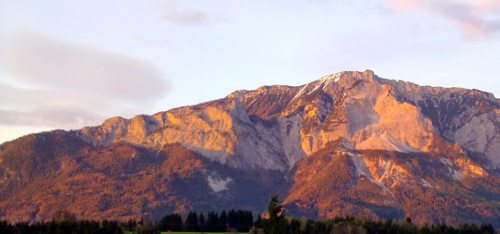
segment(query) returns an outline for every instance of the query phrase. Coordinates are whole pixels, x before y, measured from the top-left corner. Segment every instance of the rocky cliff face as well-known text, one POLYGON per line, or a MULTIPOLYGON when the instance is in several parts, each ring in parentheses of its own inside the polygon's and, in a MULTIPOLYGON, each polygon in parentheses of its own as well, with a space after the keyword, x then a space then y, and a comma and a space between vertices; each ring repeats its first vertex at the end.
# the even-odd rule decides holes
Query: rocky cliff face
POLYGON ((267 86, 251 91, 241 90, 232 93, 225 98, 193 106, 179 108, 149 116, 142 115, 129 119, 117 117, 106 120, 102 125, 69 132, 59 131, 31 135, 0 145, 0 217, 12 220, 48 220, 57 209, 67 209, 84 218, 116 218, 123 219, 145 215, 157 217, 163 213, 176 211, 245 208, 261 213, 271 192, 282 193, 290 214, 315 218, 332 217, 338 215, 360 215, 375 218, 402 218, 407 216, 419 222, 452 223, 468 221, 500 223, 500 101, 490 94, 475 90, 431 87, 379 78, 371 71, 359 72, 343 72, 325 76, 318 80, 302 86, 267 86))

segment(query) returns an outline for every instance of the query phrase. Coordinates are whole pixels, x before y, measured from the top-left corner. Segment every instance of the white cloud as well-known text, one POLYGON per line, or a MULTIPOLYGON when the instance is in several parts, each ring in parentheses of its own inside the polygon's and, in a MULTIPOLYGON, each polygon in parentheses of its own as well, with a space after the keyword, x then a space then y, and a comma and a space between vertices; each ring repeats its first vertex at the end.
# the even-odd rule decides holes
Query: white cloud
POLYGON ((177 0, 171 0, 165 3, 156 0, 155 4, 161 11, 161 18, 175 23, 186 24, 201 24, 209 22, 209 18, 208 13, 202 10, 192 7, 182 6, 177 0))
POLYGON ((11 36, 7 41, 1 64, 7 74, 18 82, 28 84, 32 86, 47 87, 78 92, 89 93, 100 97, 104 97, 137 104, 154 100, 164 95, 167 90, 167 85, 162 73, 156 66, 144 60, 134 58, 108 51, 91 47, 59 41, 34 33, 22 33, 11 36))
POLYGON ((0 124, 12 126, 20 126, 51 127, 68 129, 75 128, 75 126, 84 126, 95 125, 104 118, 93 113, 76 108, 45 108, 29 111, 24 111, 6 110, 0 109, 0 124))
POLYGON ((418 0, 390 0, 390 2, 395 9, 400 12, 404 12, 405 11, 410 10, 417 6, 418 2, 418 0))
POLYGON ((0 138, 0 144, 7 141, 12 140, 21 136, 27 135, 36 132, 48 131, 52 129, 51 127, 43 127, 23 126, 12 126, 0 125, 0 133, 1 131, 0 138))
POLYGON ((107 117, 119 114, 128 116, 149 112, 168 91, 167 82, 161 70, 150 62, 105 50, 78 44, 59 41, 43 35, 31 32, 13 34, 0 44, 0 111, 0 130, 9 126, 30 127, 34 128, 46 127, 70 129, 97 124, 107 117))
POLYGON ((426 13, 435 16, 448 20, 452 25, 463 33, 466 38, 483 38, 492 36, 500 33, 500 1, 494 0, 448 0, 444 1, 426 0, 386 0, 396 11, 401 12, 420 9, 426 13))

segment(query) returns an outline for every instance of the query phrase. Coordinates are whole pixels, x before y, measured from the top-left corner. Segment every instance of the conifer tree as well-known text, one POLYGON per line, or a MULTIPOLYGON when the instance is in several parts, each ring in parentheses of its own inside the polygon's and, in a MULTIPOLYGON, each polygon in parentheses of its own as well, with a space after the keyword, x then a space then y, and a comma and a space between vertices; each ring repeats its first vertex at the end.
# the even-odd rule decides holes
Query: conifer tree
POLYGON ((189 213, 186 219, 185 226, 185 231, 193 232, 197 232, 198 230, 198 216, 196 212, 189 212, 189 213))
POLYGON ((278 196, 277 194, 273 195, 269 203, 268 208, 268 212, 269 218, 266 233, 271 234, 280 234, 285 233, 285 227, 284 210, 278 196))
POLYGON ((207 231, 206 229, 206 225, 205 218, 203 214, 204 213, 200 213, 198 219, 198 226, 199 226, 198 230, 202 232, 206 232, 207 231))

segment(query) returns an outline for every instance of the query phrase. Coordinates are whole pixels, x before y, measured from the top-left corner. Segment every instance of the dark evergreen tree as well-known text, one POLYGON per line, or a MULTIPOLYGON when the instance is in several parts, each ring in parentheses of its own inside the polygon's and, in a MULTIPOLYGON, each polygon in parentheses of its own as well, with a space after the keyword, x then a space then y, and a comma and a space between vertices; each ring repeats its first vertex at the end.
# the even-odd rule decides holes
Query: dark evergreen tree
POLYGON ((223 210, 219 218, 219 227, 217 231, 222 232, 227 232, 228 223, 228 219, 227 212, 224 210, 223 210))
POLYGON ((300 227, 301 225, 299 221, 295 219, 292 219, 289 225, 289 227, 287 231, 287 233, 294 234, 300 234, 300 227))
POLYGON ((230 210, 228 213, 227 218, 227 231, 231 231, 236 230, 236 212, 234 210, 230 210))
POLYGON ((198 219, 198 223, 199 229, 197 229, 201 232, 207 232, 206 225, 205 217, 204 217, 203 213, 200 213, 198 219))
POLYGON ((495 233, 495 228, 490 224, 482 224, 480 228, 483 234, 484 233, 495 233))
POLYGON ((251 211, 244 211, 244 228, 247 232, 253 225, 253 221, 254 223, 253 216, 253 215, 251 211))
POLYGON ((198 223, 198 217, 196 212, 189 212, 185 222, 185 231, 192 232, 197 232, 199 228, 198 223))
POLYGON ((141 223, 137 229, 138 233, 141 234, 159 234, 160 232, 160 230, 156 222, 153 221, 143 217, 140 223, 141 223))
POLYGON ((183 224, 182 221, 182 217, 178 214, 169 214, 171 215, 167 215, 162 218, 159 223, 159 227, 161 231, 174 231, 179 232, 177 231, 182 231, 183 227, 182 229, 183 224))
POLYGON ((262 223, 262 219, 260 215, 258 215, 256 220, 254 224, 256 227, 262 227, 263 221, 262 223))
POLYGON ((235 223, 234 225, 236 230, 239 232, 243 231, 245 225, 244 212, 240 210, 236 210, 235 213, 235 223))
POLYGON ((268 216, 269 214, 268 224, 264 227, 266 227, 266 233, 271 234, 284 234, 286 233, 284 229, 284 210, 277 194, 273 195, 269 203, 268 208, 268 216))
POLYGON ((209 212, 207 216, 208 217, 207 222, 207 231, 212 232, 219 232, 224 231, 226 230, 222 230, 221 223, 220 225, 219 220, 220 222, 218 214, 214 212, 209 212))
POLYGON ((135 220, 129 219, 127 222, 127 224, 125 230, 130 231, 134 231, 136 228, 137 224, 135 220))

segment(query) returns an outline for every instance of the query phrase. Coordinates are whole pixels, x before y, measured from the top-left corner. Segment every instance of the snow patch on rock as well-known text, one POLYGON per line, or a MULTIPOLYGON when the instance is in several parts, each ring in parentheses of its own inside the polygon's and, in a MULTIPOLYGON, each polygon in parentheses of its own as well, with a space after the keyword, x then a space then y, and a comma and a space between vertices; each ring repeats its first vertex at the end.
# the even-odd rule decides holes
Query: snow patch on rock
POLYGON ((312 83, 304 85, 297 93, 292 99, 292 101, 304 95, 308 95, 311 94, 320 89, 323 89, 329 86, 333 83, 335 83, 339 81, 342 75, 342 73, 335 73, 333 74, 325 75, 318 80, 312 83))
POLYGON ((460 171, 456 170, 453 170, 452 168, 452 173, 451 175, 453 179, 460 181, 462 177, 462 173, 460 171))
POLYGON ((429 182, 422 178, 421 181, 421 182, 424 187, 431 188, 433 187, 429 182))
POLYGON ((333 73, 335 74, 331 74, 321 77, 320 80, 320 85, 328 86, 329 85, 333 83, 335 83, 339 81, 341 77, 342 73, 333 73))
POLYGON ((233 180, 233 179, 229 177, 223 178, 225 179, 215 177, 213 176, 207 176, 207 181, 209 186, 212 190, 213 192, 217 193, 223 191, 228 190, 228 186, 233 180))
POLYGON ((451 166, 453 165, 451 161, 449 159, 445 158, 441 158, 439 159, 444 165, 451 166))

